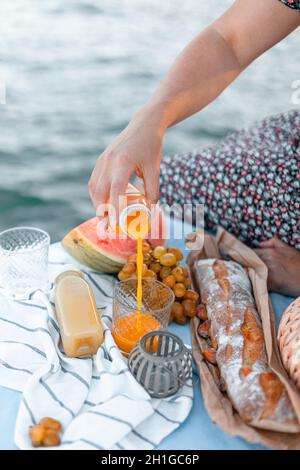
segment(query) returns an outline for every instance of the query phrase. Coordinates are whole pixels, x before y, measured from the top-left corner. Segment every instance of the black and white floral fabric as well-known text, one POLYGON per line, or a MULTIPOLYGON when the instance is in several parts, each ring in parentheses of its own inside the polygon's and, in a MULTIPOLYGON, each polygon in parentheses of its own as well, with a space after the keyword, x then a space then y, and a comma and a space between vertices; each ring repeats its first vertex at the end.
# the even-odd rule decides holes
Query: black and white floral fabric
POLYGON ((160 202, 167 204, 205 204, 205 227, 210 228, 220 225, 249 245, 256 246, 262 241, 276 236, 300 251, 300 112, 296 110, 270 117, 256 124, 249 129, 234 132, 218 144, 197 151, 164 158, 161 165, 160 202))
POLYGON ((289 7, 298 11, 300 11, 300 0, 279 0, 283 3, 289 7))

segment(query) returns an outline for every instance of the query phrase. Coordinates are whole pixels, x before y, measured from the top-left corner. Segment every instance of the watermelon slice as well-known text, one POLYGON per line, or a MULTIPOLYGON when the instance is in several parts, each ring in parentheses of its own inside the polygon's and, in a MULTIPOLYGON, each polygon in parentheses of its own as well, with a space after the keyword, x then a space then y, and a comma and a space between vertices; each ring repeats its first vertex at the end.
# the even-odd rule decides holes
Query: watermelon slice
MULTIPOLYGON (((66 251, 79 262, 100 272, 111 273, 118 273, 126 262, 128 256, 136 253, 136 241, 130 238, 117 238, 116 234, 102 229, 98 217, 90 219, 73 229, 62 239, 62 244, 66 251)), ((159 224, 158 236, 154 239, 148 238, 153 247, 164 244, 163 235, 165 232, 163 215, 160 213, 156 219, 159 224)))

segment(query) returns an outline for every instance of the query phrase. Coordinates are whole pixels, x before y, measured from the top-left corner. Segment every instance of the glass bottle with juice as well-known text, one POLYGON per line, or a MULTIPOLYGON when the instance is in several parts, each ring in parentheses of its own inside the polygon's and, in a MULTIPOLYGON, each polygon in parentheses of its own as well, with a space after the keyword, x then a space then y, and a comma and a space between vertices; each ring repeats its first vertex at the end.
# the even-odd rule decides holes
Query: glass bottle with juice
POLYGON ((55 279, 55 304, 56 316, 59 324, 62 341, 65 353, 69 357, 78 357, 94 355, 104 340, 103 328, 96 305, 95 299, 91 288, 87 281, 84 279, 84 275, 78 270, 70 270, 62 273, 55 279))

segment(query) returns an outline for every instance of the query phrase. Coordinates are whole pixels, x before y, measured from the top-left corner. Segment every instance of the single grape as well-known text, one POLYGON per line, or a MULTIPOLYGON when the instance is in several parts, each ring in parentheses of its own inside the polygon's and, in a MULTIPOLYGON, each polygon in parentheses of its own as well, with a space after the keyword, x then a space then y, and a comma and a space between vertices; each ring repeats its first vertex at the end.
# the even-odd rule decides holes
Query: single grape
POLYGON ((136 264, 132 262, 127 262, 122 269, 122 271, 126 274, 130 275, 135 272, 136 268, 136 264))
POLYGON ((54 447, 59 446, 61 442, 60 437, 58 433, 52 430, 46 430, 46 434, 43 440, 43 445, 46 447, 54 447))
POLYGON ((171 274, 163 278, 163 283, 165 284, 172 289, 174 286, 176 282, 176 277, 171 274))
POLYGON ((173 289, 174 293, 177 298, 181 298, 184 297, 186 290, 186 289, 183 283, 176 283, 173 289))
POLYGON ((174 318, 175 322, 183 325, 187 323, 187 320, 185 316, 184 315, 184 310, 182 305, 179 301, 175 301, 172 307, 172 311, 174 318))
POLYGON ((191 287, 192 283, 191 279, 190 278, 186 278, 184 281, 184 284, 187 290, 188 289, 191 287))
POLYGON ((177 282, 183 283, 185 279, 184 273, 182 267, 180 266, 176 266, 178 267, 173 268, 172 273, 175 277, 177 282))
POLYGON ((167 253, 171 253, 174 254, 177 260, 180 261, 183 259, 183 255, 180 249, 176 247, 169 247, 167 251, 169 252, 167 253))
POLYGON ((123 271, 123 269, 118 273, 118 277, 120 281, 123 281, 129 278, 130 276, 131 278, 131 275, 123 271))
POLYGON ((56 420, 52 418, 46 417, 42 419, 41 419, 39 423, 42 426, 46 429, 52 430, 57 432, 61 431, 61 423, 57 420, 56 420))
POLYGON ((160 278, 163 279, 170 274, 171 274, 171 267, 170 267, 165 266, 160 269, 160 278))
POLYGON ((176 300, 173 304, 172 308, 172 312, 174 316, 182 316, 184 311, 181 303, 177 301, 176 300))
POLYGON ((150 265, 152 261, 152 257, 150 253, 144 253, 143 255, 143 259, 144 263, 148 266, 150 265))
POLYGON ((160 272, 161 266, 159 262, 158 261, 154 261, 150 263, 149 268, 151 270, 158 274, 160 272))
POLYGON ((193 317, 195 316, 197 312, 197 308, 195 302, 189 299, 185 299, 182 303, 184 311, 184 315, 188 317, 193 317))
POLYGON ((155 259, 160 260, 161 256, 167 253, 167 252, 166 248, 162 246, 159 246, 157 247, 153 250, 152 255, 155 259))
POLYGON ((46 431, 44 427, 41 425, 34 425, 29 428, 29 436, 34 447, 38 447, 42 446, 46 431))
POLYGON ((189 299, 195 302, 197 302, 199 298, 199 294, 196 291, 192 290, 187 290, 184 296, 185 299, 189 299))
POLYGON ((170 267, 175 265, 177 261, 175 255, 171 253, 166 253, 162 255, 159 260, 161 265, 165 266, 170 267))
POLYGON ((153 271, 151 270, 149 268, 144 276, 146 278, 157 279, 157 274, 153 271))

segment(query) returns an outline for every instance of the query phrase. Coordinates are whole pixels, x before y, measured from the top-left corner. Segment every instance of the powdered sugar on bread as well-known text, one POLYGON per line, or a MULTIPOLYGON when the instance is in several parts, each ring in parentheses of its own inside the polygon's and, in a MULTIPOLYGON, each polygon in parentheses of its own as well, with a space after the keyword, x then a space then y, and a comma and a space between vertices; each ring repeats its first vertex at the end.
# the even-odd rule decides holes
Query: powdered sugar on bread
POLYGON ((291 423, 295 422, 295 432, 299 429, 295 414, 287 394, 278 378, 272 371, 268 365, 261 322, 252 293, 252 288, 247 272, 237 262, 211 259, 196 261, 194 268, 203 302, 206 306, 208 317, 211 322, 210 333, 211 345, 216 348, 216 360, 222 378, 226 384, 226 391, 236 410, 246 423, 265 429, 274 429, 274 422, 276 422, 278 430, 284 431, 287 424, 290 432, 291 423))

